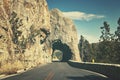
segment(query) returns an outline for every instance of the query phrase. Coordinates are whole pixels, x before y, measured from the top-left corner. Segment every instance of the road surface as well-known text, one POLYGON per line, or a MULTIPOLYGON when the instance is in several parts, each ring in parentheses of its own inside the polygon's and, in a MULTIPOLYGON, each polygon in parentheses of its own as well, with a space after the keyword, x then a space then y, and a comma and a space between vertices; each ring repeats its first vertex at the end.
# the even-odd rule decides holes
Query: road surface
POLYGON ((111 80, 101 75, 94 72, 89 71, 85 70, 72 67, 67 64, 68 63, 62 62, 53 62, 55 63, 51 63, 47 65, 40 67, 38 67, 36 68, 23 73, 19 74, 15 76, 14 76, 4 79, 1 80, 111 80))

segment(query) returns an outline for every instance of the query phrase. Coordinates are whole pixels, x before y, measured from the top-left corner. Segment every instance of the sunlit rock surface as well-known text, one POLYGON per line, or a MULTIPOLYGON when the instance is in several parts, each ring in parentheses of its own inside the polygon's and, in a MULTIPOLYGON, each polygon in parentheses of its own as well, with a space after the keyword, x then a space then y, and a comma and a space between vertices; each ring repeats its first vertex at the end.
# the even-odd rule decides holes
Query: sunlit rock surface
POLYGON ((55 9, 49 12, 48 7, 46 0, 0 0, 0 67, 1 69, 3 64, 4 65, 8 63, 12 63, 11 64, 16 61, 16 62, 20 61, 21 63, 21 65, 23 65, 26 67, 34 66, 40 64, 40 63, 51 62, 52 46, 52 41, 57 39, 61 39, 62 42, 67 44, 70 47, 74 54, 73 57, 74 60, 80 61, 80 58, 77 45, 78 44, 77 33, 77 32, 73 23, 71 19, 65 18, 59 10, 55 9))
POLYGON ((60 10, 56 9, 52 9, 50 12, 51 16, 50 15, 51 19, 50 18, 51 26, 51 32, 52 32, 50 36, 51 40, 61 39, 59 40, 63 41, 61 42, 67 44, 70 48, 74 55, 73 56, 73 60, 80 61, 80 59, 78 47, 77 44, 78 46, 78 38, 76 29, 74 23, 73 25, 73 21, 71 19, 64 17, 64 16, 60 10))
POLYGON ((2 62, 7 62, 12 60, 20 60, 27 64, 28 67, 29 65, 29 64, 34 66, 35 65, 46 62, 43 58, 44 57, 49 57, 50 55, 50 46, 48 49, 48 47, 45 43, 45 41, 49 35, 50 31, 50 15, 49 13, 47 4, 45 0, 1 0, 0 3, 0 57, 1 64, 2 66, 2 62))

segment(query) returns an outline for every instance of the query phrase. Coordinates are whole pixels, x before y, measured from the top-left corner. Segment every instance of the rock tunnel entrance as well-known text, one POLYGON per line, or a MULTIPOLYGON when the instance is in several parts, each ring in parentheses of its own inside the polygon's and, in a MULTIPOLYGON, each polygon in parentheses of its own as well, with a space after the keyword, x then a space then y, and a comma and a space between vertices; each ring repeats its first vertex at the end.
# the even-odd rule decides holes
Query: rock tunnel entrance
POLYGON ((54 40, 52 43, 52 50, 53 48, 52 56, 52 60, 53 60, 55 53, 57 56, 55 57, 58 57, 59 60, 59 57, 62 57, 60 59, 61 62, 66 62, 71 59, 73 54, 70 48, 67 44, 63 43, 62 42, 60 39, 56 39, 58 40, 54 40), (55 52, 58 51, 57 53, 55 52), (59 54, 58 55, 58 53, 59 53, 59 54), (61 53, 61 54, 60 55, 60 53, 61 53), (61 55, 62 55, 63 56, 61 56, 61 55))
POLYGON ((61 61, 62 61, 63 57, 63 52, 59 50, 54 50, 53 54, 52 55, 52 61, 54 62, 58 61, 56 62, 61 61))

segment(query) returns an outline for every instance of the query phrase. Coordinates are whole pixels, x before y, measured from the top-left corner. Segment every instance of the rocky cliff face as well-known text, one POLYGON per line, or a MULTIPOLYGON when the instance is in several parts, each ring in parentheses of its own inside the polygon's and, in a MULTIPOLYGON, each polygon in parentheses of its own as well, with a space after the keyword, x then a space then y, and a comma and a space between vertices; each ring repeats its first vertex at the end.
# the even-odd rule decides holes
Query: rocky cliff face
POLYGON ((50 51, 50 47, 48 48, 45 43, 44 43, 50 33, 50 15, 48 9, 47 4, 45 0, 8 0, 1 0, 0 3, 0 56, 4 56, 5 57, 1 57, 1 64, 13 60, 24 60, 27 65, 32 64, 28 62, 32 62, 33 65, 35 65, 39 63, 44 63, 45 60, 42 58, 45 56, 49 56, 50 51), (46 49, 43 48, 47 47, 46 49))
POLYGON ((64 17, 64 16, 61 11, 57 9, 54 9, 50 11, 51 17, 50 15, 51 19, 50 17, 51 27, 51 32, 52 32, 50 36, 51 40, 53 41, 57 39, 61 40, 63 44, 64 43, 67 44, 70 48, 73 53, 74 53, 73 58, 75 60, 80 61, 79 51, 78 48, 77 43, 78 45, 78 38, 76 29, 74 23, 73 25, 73 21, 71 19, 64 17))
POLYGON ((74 60, 75 60, 79 61, 80 59, 78 53, 77 42, 78 44, 77 33, 75 27, 73 24, 72 20, 65 18, 59 10, 55 9, 50 12, 49 12, 47 4, 45 0, 0 0, 0 67, 4 64, 6 63, 18 61, 21 61, 23 65, 27 64, 27 66, 36 65, 40 63, 44 63, 50 61, 51 61, 52 48, 51 47, 52 41, 57 39, 61 39, 62 42, 68 44, 68 45, 75 54, 74 55, 74 60))

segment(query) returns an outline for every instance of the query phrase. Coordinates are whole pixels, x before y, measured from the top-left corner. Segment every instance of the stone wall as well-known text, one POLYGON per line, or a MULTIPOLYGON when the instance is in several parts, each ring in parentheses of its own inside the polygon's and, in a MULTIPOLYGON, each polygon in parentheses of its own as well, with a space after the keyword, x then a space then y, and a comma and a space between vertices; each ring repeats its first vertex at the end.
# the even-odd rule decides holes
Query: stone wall
POLYGON ((96 72, 100 73, 104 75, 113 80, 120 80, 120 75, 119 77, 120 71, 120 65, 116 64, 112 64, 102 63, 96 63, 84 62, 80 63, 82 62, 70 61, 67 63, 72 66, 77 68, 84 69, 96 72))

